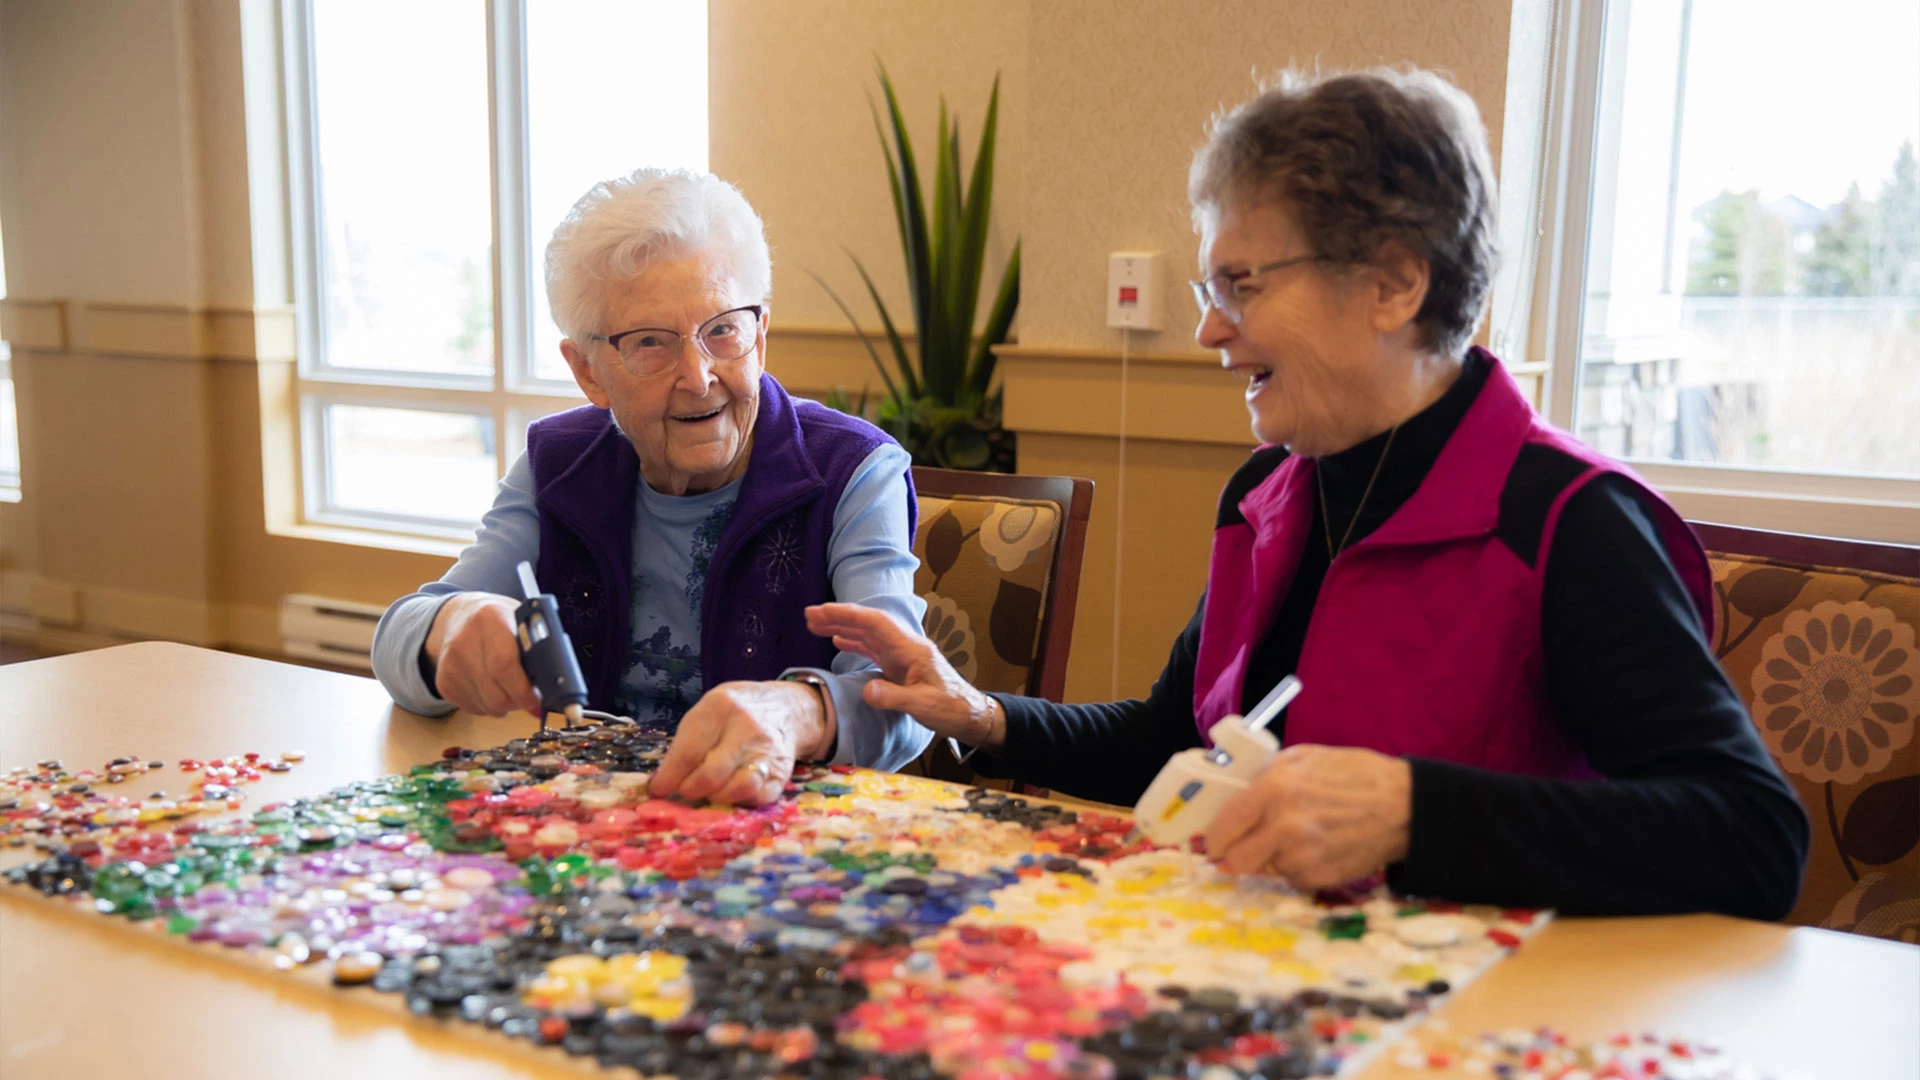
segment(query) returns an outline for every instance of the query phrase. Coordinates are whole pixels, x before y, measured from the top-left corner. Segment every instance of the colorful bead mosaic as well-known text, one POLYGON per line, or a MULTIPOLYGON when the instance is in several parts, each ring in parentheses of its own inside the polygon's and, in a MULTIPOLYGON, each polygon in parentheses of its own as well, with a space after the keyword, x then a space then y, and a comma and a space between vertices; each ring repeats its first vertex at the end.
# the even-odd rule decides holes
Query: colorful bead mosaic
MULTIPOLYGON (((0 790, 1 835, 38 844, 45 857, 9 871, 8 880, 196 941, 248 952, 286 970, 327 963, 335 983, 403 995, 413 1012, 455 1016, 643 1074, 685 1077, 1304 1077, 1342 1072, 1396 1037, 1400 1024, 1519 944, 1538 921, 1533 913, 1399 901, 1377 890, 1304 898, 1267 879, 1225 876, 1201 855, 1130 840, 1129 820, 905 776, 803 765, 775 806, 749 810, 648 799, 645 786, 665 747, 656 735, 625 726, 557 730, 483 751, 454 748, 409 772, 210 822, 192 815, 240 805, 234 785, 259 772, 260 756, 192 764, 199 788, 186 801, 113 799, 51 762, 12 774, 0 790)), ((121 759, 122 777, 162 766, 121 759)))

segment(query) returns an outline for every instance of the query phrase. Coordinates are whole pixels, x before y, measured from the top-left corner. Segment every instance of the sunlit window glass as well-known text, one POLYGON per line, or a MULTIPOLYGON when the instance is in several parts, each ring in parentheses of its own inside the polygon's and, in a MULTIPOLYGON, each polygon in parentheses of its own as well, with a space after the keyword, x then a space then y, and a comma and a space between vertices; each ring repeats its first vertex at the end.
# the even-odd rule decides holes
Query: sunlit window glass
POLYGON ((326 508, 338 512, 389 515, 418 521, 459 523, 475 521, 492 501, 496 480, 495 435, 491 418, 459 412, 332 404, 325 406, 323 422, 328 450, 325 483, 326 508))
POLYGON ((1862 475, 1920 476, 1920 160, 1920 5, 1911 0, 1839 0, 1811 7, 1799 0, 1639 0, 1608 6, 1576 423, 1580 435, 1603 452, 1646 459, 1862 475))
POLYGON ((573 202, 595 183, 646 166, 703 170, 707 167, 707 4, 682 0, 542 0, 527 6, 527 41, 530 229, 534 270, 533 373, 542 379, 571 379, 558 347, 562 336, 547 308, 542 269, 545 245, 573 202), (583 60, 583 44, 591 42, 627 42, 626 59, 603 63, 583 60))
POLYGON ((493 364, 492 222, 486 6, 466 0, 326 0, 312 4, 320 281, 326 366, 391 371, 488 374, 493 364))

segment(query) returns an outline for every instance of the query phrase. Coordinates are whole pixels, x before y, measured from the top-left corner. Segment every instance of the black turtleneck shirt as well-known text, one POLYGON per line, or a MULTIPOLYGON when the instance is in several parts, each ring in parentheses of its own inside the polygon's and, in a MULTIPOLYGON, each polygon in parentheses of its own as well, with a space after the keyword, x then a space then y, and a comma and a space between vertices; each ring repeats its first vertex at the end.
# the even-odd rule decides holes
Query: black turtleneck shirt
MULTIPOLYGON (((1593 914, 1711 911, 1762 919, 1783 917, 1796 899, 1808 843, 1807 816, 1758 739, 1739 696, 1712 654, 1695 610, 1635 486, 1616 476, 1599 477, 1568 498, 1548 552, 1539 550, 1548 507, 1587 466, 1555 448, 1524 447, 1503 488, 1497 537, 1531 566, 1546 558, 1541 616, 1547 694, 1555 716, 1603 780, 1567 780, 1518 775, 1413 757, 1409 855, 1388 869, 1389 884, 1401 893, 1593 914)), ((999 694, 1007 717, 1006 745, 997 759, 975 758, 982 771, 1015 777, 1080 797, 1130 806, 1174 753, 1201 745, 1193 710, 1195 665, 1205 596, 1147 699, 1074 706, 999 694)), ((1327 513, 1317 505, 1299 569, 1268 633, 1254 648, 1243 690, 1243 709, 1250 708, 1283 676, 1295 671, 1329 559, 1328 518, 1337 544, 1357 544, 1411 498, 1488 378, 1489 362, 1476 353, 1439 401, 1387 434, 1320 459, 1327 513)), ((1228 485, 1221 504, 1228 509, 1269 474, 1285 450, 1260 450, 1228 485)), ((1273 727, 1284 742, 1284 714, 1273 727)))

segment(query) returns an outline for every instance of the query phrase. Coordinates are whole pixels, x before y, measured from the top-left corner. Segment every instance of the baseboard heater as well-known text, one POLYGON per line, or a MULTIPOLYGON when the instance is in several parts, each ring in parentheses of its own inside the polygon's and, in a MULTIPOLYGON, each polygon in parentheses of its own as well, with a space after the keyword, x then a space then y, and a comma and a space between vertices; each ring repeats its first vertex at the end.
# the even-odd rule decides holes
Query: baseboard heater
POLYGON ((301 594, 290 594, 282 598, 279 615, 279 625, 284 653, 292 656, 371 671, 370 651, 376 625, 385 609, 379 606, 301 594))

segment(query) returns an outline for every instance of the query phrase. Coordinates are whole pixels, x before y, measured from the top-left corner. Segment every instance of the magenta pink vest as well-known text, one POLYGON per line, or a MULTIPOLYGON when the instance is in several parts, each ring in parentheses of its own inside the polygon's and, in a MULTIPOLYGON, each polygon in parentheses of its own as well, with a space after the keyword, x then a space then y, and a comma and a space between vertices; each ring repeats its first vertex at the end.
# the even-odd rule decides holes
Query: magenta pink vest
MULTIPOLYGON (((1710 569, 1699 541, 1679 514, 1631 471, 1540 420, 1502 365, 1491 356, 1489 378, 1415 494, 1376 531, 1337 554, 1321 586, 1298 665, 1304 689, 1287 714, 1284 742, 1366 747, 1389 755, 1427 757, 1515 773, 1548 776, 1593 775, 1554 717, 1546 697, 1541 633, 1542 583, 1558 520, 1568 498, 1601 474, 1621 474, 1644 488, 1666 547, 1710 637, 1713 615, 1710 569), (1557 496, 1546 518, 1533 567, 1496 537, 1501 491, 1523 445, 1544 443, 1590 465, 1557 496)), ((1214 538, 1195 679, 1195 716, 1204 741, 1212 724, 1239 710, 1248 658, 1280 608, 1310 533, 1316 489, 1314 459, 1294 455, 1238 503, 1245 522, 1220 528, 1214 538)))

